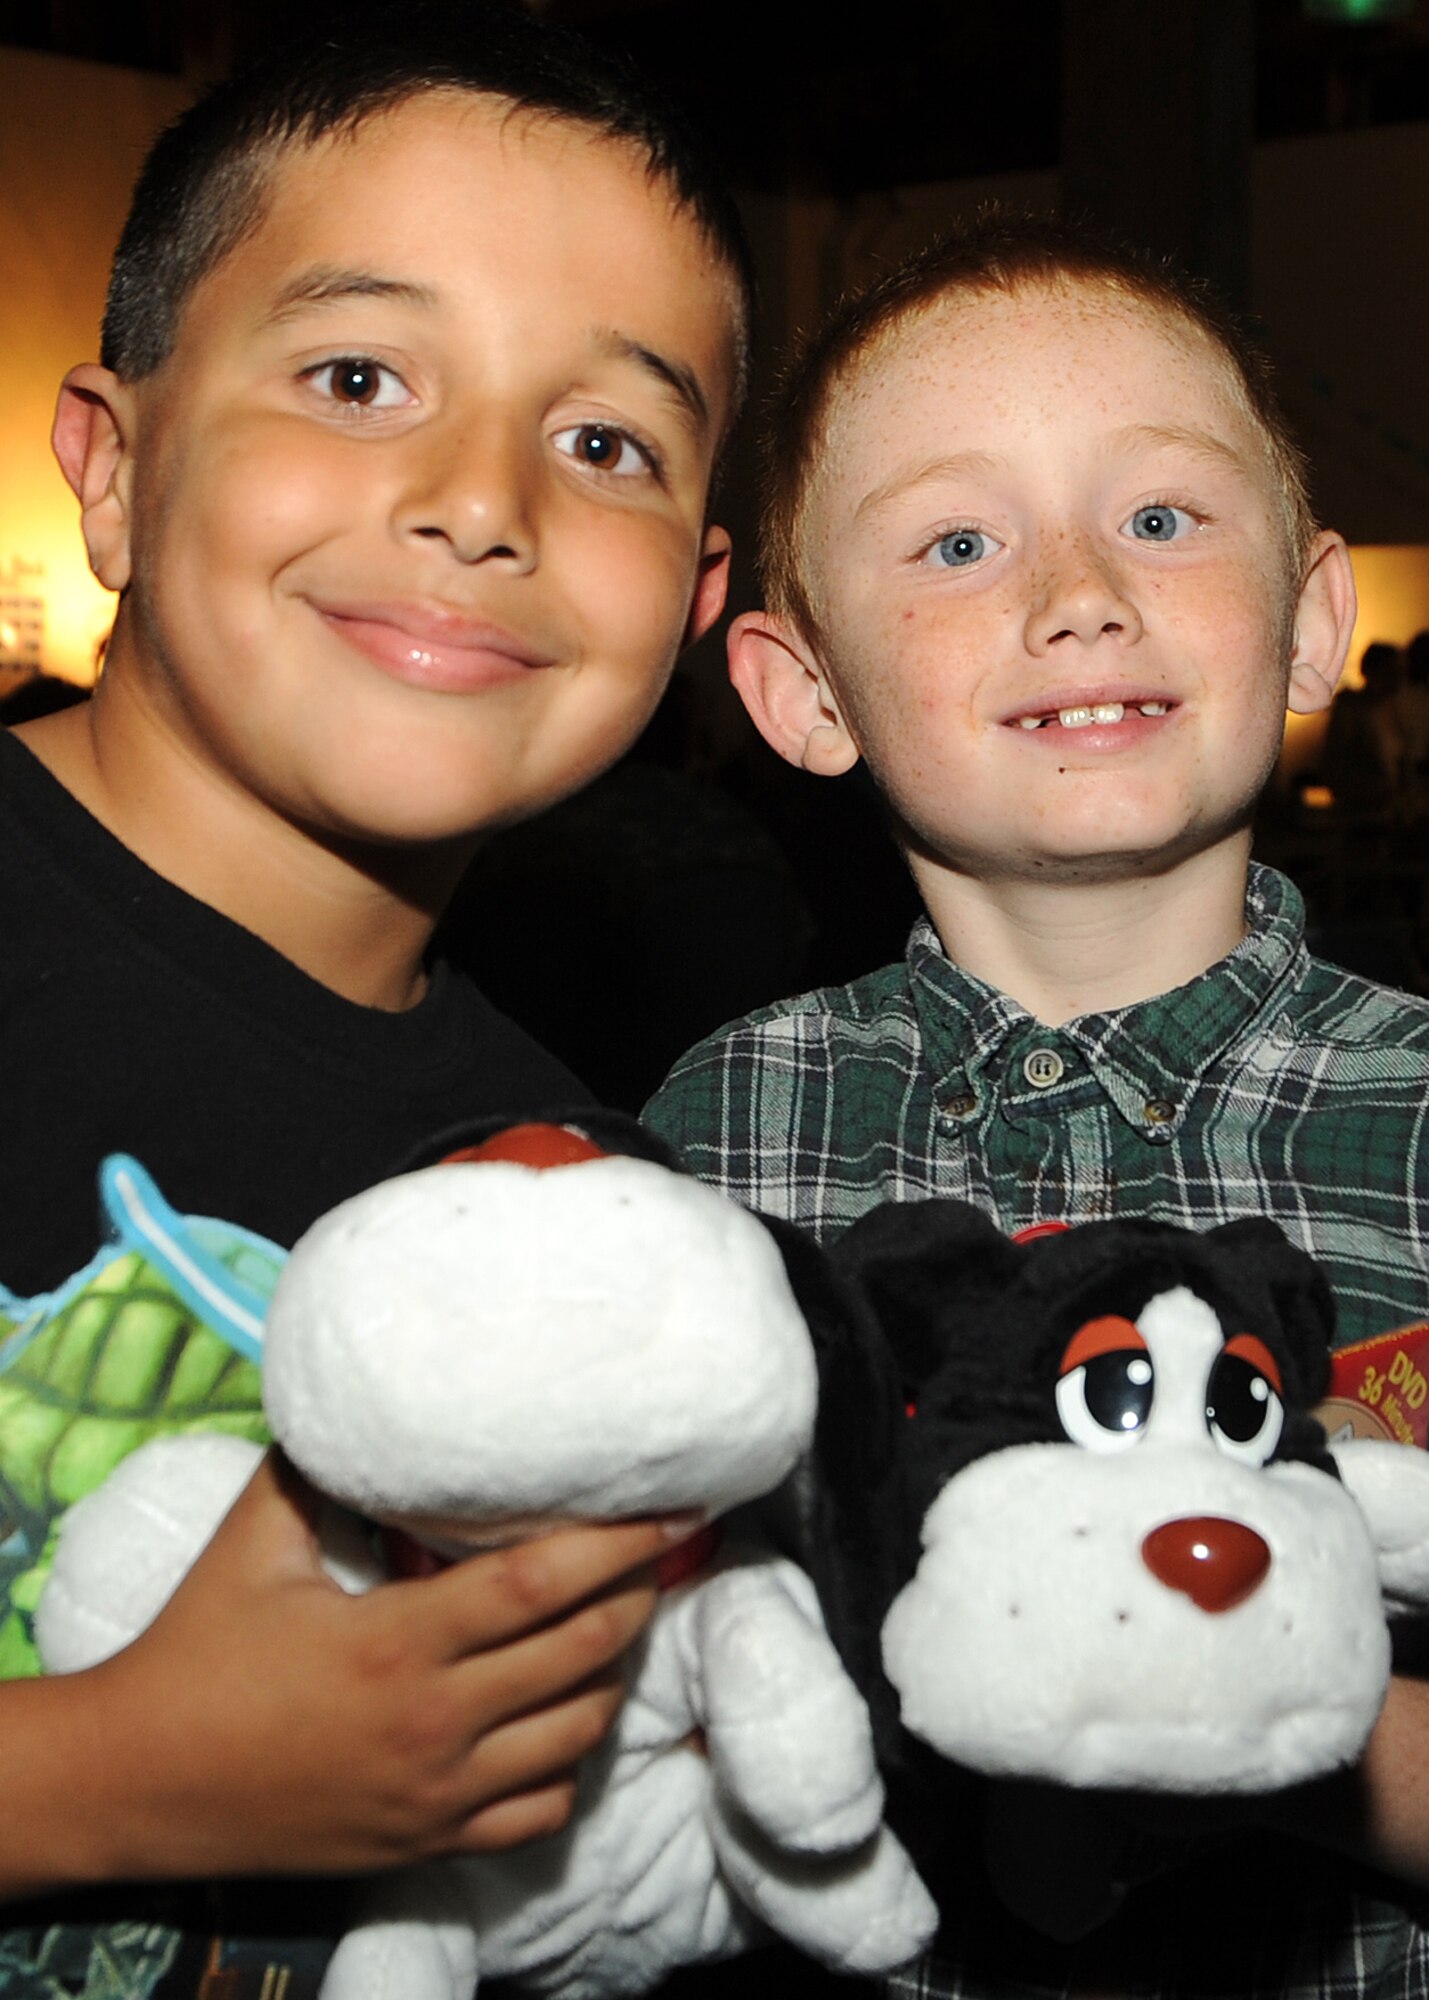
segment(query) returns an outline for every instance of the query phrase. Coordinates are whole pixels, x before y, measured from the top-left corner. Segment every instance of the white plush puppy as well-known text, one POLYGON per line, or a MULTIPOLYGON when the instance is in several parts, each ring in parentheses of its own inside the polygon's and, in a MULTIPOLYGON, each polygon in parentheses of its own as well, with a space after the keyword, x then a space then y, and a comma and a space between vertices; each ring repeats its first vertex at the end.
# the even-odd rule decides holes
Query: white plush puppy
MULTIPOLYGON (((545 1168, 495 1157, 438 1164, 380 1185, 323 1217, 292 1252, 264 1329, 264 1396, 275 1438, 335 1507, 328 1528, 331 1567, 348 1588, 371 1588, 383 1571, 367 1522, 398 1528, 449 1556, 564 1522, 696 1509, 713 1517, 776 1486, 810 1447, 818 1388, 809 1335, 774 1240, 752 1215, 665 1166, 556 1140, 574 1162, 545 1168)), ((405 1870, 378 1887, 370 1918, 343 1939, 325 1982, 324 2000, 467 2000, 481 1974, 515 1975, 567 1999, 647 1990, 674 1966, 735 1951, 770 1926, 836 1968, 870 1974, 902 1963, 925 1943, 936 1913, 906 1855, 886 1829, 866 1710, 827 1638, 808 1578, 765 1551, 726 1549, 710 1570, 663 1594, 612 1743, 584 1772, 573 1825, 557 1838, 513 1853, 405 1870)), ((36 1632, 48 1668, 78 1669, 120 1648, 153 1618, 251 1471, 256 1449, 218 1437, 161 1441, 136 1454, 67 1517, 36 1632)))

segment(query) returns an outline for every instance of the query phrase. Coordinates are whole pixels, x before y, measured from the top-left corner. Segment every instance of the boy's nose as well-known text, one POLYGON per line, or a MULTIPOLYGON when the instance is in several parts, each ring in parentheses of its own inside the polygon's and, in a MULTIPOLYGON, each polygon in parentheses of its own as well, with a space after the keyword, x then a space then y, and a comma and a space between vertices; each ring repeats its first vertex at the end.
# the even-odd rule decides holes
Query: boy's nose
POLYGON ((449 435, 424 437, 413 454, 404 492, 394 512, 394 527, 400 535, 445 543, 457 560, 468 565, 496 558, 524 571, 535 565, 537 546, 534 497, 535 474, 517 440, 474 425, 449 435))
POLYGON ((1089 646, 1104 637, 1132 644, 1142 636, 1141 616, 1112 568, 1089 549, 1067 550, 1045 567, 1035 582, 1026 630, 1028 649, 1037 655, 1069 639, 1089 646))

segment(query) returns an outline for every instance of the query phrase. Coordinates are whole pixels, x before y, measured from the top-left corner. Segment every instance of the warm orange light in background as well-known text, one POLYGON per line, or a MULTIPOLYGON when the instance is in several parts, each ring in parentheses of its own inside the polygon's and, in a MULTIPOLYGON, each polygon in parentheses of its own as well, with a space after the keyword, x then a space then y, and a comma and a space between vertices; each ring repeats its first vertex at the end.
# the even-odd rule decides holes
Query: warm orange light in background
MULTIPOLYGON (((1356 547, 1352 553, 1360 607, 1350 651, 1346 684, 1360 685, 1359 662, 1367 645, 1382 640, 1402 647, 1420 631, 1429 630, 1429 546, 1415 545, 1356 547)), ((1324 714, 1311 717, 1289 715, 1280 767, 1282 781, 1315 764, 1328 722, 1324 714)))
POLYGON ((26 657, 11 606, 38 598, 43 603, 43 633, 39 649, 43 670, 80 682, 92 681, 99 650, 113 620, 116 599, 96 583, 88 568, 79 529, 76 502, 56 472, 52 481, 26 484, 11 478, 8 472, 0 486, 0 662, 26 657))
POLYGON ((114 600, 89 574, 79 530, 77 506, 49 454, 48 439, 56 389, 67 366, 95 356, 109 256, 123 219, 132 180, 151 136, 187 99, 174 79, 0 47, 0 301, 0 376, 6 387, 0 402, 0 623, 11 627, 10 642, 0 633, 0 659, 41 660, 46 670, 83 683, 92 680, 97 650, 112 623, 114 600), (19 628, 34 621, 36 599, 43 605, 43 631, 31 638, 19 628))

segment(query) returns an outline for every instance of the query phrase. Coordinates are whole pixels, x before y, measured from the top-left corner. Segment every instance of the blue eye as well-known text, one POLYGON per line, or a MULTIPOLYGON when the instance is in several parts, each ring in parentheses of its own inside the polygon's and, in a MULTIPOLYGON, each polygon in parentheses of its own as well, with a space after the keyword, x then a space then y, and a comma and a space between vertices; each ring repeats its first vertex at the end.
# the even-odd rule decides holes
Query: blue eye
POLYGON ((932 566, 954 569, 971 566, 981 561, 1003 546, 992 537, 972 528, 960 528, 943 535, 929 550, 925 559, 932 566))
POLYGON ((1125 527, 1134 538, 1161 543, 1183 540, 1195 531, 1198 524, 1193 516, 1182 509, 1165 504, 1153 503, 1137 509, 1125 527))

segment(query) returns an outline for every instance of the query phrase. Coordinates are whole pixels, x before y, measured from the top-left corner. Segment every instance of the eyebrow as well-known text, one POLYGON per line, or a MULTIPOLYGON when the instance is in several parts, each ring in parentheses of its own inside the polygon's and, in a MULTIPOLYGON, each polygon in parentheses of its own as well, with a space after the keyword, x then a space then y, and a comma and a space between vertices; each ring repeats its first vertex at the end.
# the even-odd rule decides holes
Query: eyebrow
POLYGON ((1219 466, 1246 473, 1252 469, 1251 462, 1244 453, 1222 437, 1199 428, 1170 425, 1135 424, 1115 433, 1107 442, 1115 450, 1131 450, 1149 448, 1186 450, 1219 466))
MULTIPOLYGON (((307 309, 357 298, 390 300, 430 310, 439 303, 438 293, 429 286, 407 280, 388 279, 371 272, 332 266, 317 266, 299 274, 282 288, 263 317, 268 324, 277 325, 307 309)), ((688 366, 663 355, 615 328, 600 328, 594 336, 598 352, 613 359, 632 361, 670 390, 679 406, 684 410, 696 432, 702 433, 710 424, 709 404, 697 376, 688 366)))
POLYGON ((632 361, 674 393, 675 400, 685 411, 697 433, 701 433, 708 428, 710 420, 709 406, 697 376, 690 368, 651 349, 615 328, 602 328, 597 331, 596 343, 600 352, 613 359, 632 361))
POLYGON ((894 500, 936 480, 988 473, 997 470, 1007 462, 999 456, 979 450, 966 450, 899 467, 890 477, 866 493, 855 508, 855 519, 877 512, 894 500))
POLYGON ((359 298, 391 300, 428 309, 438 304, 437 293, 429 287, 411 281, 384 278, 372 272, 331 266, 316 266, 299 274, 281 289, 264 316, 266 322, 277 325, 307 308, 359 298))
MULTIPOLYGON (((1245 476, 1254 471, 1246 454, 1216 434, 1193 427, 1152 424, 1132 424, 1108 436, 1104 447, 1112 455, 1147 449, 1179 449, 1245 476)), ((855 509, 855 519, 877 512, 891 502, 935 480, 992 474, 1007 463, 1001 456, 970 448, 897 469, 890 477, 866 494, 855 509)))

